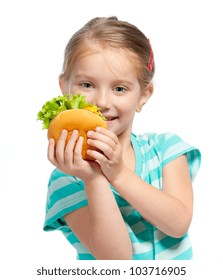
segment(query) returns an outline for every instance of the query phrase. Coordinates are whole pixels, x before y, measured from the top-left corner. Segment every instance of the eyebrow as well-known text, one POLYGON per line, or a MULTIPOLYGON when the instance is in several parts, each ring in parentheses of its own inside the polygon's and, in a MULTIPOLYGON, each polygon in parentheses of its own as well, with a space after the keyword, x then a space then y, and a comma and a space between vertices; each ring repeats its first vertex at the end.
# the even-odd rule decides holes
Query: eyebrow
POLYGON ((87 79, 85 78, 90 79, 91 79, 91 77, 83 75, 73 75, 72 78, 73 81, 77 79, 84 79, 82 78, 87 79))
POLYGON ((83 79, 81 78, 88 79, 96 79, 94 77, 89 75, 83 74, 76 74, 78 75, 74 75, 76 79, 83 79))
POLYGON ((115 80, 114 83, 117 84, 125 84, 131 86, 134 84, 134 83, 128 80, 122 79, 118 79, 120 80, 115 80))

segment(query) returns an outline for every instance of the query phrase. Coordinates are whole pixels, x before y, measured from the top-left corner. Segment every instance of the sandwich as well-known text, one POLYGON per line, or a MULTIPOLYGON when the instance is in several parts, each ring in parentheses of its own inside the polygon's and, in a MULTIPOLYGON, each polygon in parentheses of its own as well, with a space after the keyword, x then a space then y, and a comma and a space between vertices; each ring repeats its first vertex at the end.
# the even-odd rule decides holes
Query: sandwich
POLYGON ((82 158, 86 160, 92 160, 94 159, 87 154, 87 149, 96 149, 87 145, 87 135, 86 135, 89 130, 95 130, 95 128, 99 126, 108 129, 106 123, 106 119, 102 114, 97 106, 92 104, 85 101, 85 96, 79 94, 71 95, 66 94, 66 95, 56 97, 51 100, 46 102, 42 107, 42 109, 38 112, 37 116, 37 120, 42 120, 42 129, 48 129, 48 134, 47 132, 48 139, 53 138, 57 144, 57 142, 62 130, 65 129, 69 132, 66 140, 66 144, 71 136, 73 130, 78 130, 79 136, 83 136, 83 141, 82 158))

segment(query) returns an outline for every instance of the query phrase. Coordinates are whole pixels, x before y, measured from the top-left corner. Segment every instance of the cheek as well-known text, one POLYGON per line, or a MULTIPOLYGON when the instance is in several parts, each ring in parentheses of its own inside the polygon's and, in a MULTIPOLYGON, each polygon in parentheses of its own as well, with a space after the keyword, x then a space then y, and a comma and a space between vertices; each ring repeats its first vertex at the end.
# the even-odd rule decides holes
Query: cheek
POLYGON ((125 105, 121 108, 120 107, 119 114, 119 115, 129 119, 130 117, 131 119, 134 115, 136 110, 135 106, 128 106, 127 104, 123 104, 125 105))
POLYGON ((75 94, 83 92, 82 91, 82 89, 79 89, 81 88, 75 85, 70 85, 70 89, 69 87, 70 91, 70 93, 75 94))
POLYGON ((121 105, 120 103, 120 110, 124 111, 122 112, 126 114, 131 114, 135 112, 138 105, 138 101, 137 100, 133 100, 135 99, 130 97, 123 102, 122 103, 121 105))

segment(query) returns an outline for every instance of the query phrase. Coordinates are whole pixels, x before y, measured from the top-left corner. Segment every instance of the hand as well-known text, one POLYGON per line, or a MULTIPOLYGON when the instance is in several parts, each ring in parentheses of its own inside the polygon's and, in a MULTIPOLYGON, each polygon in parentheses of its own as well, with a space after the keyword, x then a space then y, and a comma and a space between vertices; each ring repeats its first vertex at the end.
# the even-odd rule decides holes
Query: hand
POLYGON ((87 133, 88 139, 87 141, 89 145, 98 149, 99 150, 87 150, 87 153, 91 156, 96 159, 96 160, 100 165, 101 169, 103 173, 106 177, 109 182, 115 181, 115 179, 123 169, 124 165, 122 157, 122 148, 117 136, 112 132, 106 129, 97 126, 96 131, 90 131, 87 133))
POLYGON ((82 159, 82 153, 83 137, 78 137, 78 131, 76 130, 73 131, 70 138, 66 145, 66 141, 68 134, 67 130, 62 130, 61 134, 58 140, 57 145, 55 145, 55 141, 52 139, 49 140, 48 151, 48 160, 55 166, 63 172, 70 175, 75 176, 79 178, 85 182, 88 182, 92 180, 95 180, 97 176, 104 176, 101 171, 98 162, 93 162, 87 161, 82 159))

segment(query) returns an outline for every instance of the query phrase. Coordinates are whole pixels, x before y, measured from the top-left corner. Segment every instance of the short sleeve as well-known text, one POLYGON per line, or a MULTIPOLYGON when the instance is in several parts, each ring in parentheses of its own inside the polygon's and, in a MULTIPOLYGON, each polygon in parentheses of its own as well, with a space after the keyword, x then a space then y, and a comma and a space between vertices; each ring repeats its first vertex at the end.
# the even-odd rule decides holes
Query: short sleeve
POLYGON ((65 222, 63 218, 64 215, 72 211, 76 210, 80 208, 88 205, 87 199, 85 191, 83 182, 79 179, 75 177, 67 175, 63 173, 56 168, 52 173, 48 185, 48 189, 46 205, 46 212, 44 225, 43 229, 46 231, 54 230, 58 229, 65 232, 70 230, 69 229, 65 222))
POLYGON ((158 145, 159 147, 162 164, 162 168, 163 167, 170 162, 180 156, 185 154, 188 162, 191 180, 193 181, 200 167, 201 161, 201 154, 199 150, 188 143, 184 141, 178 136, 175 134, 168 132, 170 133, 161 134, 157 136, 158 145))

